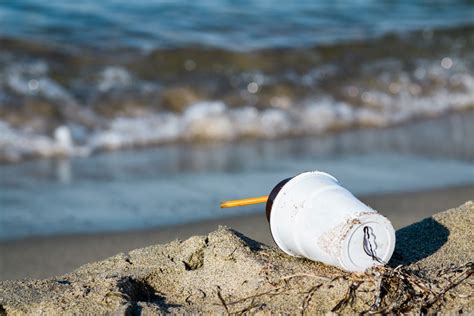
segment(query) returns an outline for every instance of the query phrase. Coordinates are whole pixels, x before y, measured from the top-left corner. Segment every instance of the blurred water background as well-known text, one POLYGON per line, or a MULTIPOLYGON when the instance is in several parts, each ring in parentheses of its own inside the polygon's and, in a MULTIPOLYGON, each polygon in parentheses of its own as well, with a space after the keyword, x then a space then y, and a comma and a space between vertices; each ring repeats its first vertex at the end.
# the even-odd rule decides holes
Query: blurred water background
MULTIPOLYGON (((332 172, 347 186, 359 194, 418 190, 474 183, 474 1, 466 1, 226 1, 137 1, 107 0, 59 1, 16 0, 0 2, 0 163, 0 240, 32 235, 134 229, 179 223, 225 215, 217 209, 219 200, 267 193, 277 181, 305 170, 320 169, 332 172)), ((224 214, 259 211, 255 208, 240 208, 224 214)))

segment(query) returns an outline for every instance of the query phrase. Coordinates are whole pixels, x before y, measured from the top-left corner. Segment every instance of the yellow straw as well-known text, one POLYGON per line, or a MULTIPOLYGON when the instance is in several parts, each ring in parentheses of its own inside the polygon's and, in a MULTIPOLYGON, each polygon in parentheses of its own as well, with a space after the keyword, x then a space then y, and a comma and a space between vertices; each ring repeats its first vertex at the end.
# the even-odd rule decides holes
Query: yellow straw
POLYGON ((259 197, 255 197, 237 200, 226 201, 221 203, 220 206, 222 208, 228 208, 242 206, 257 204, 262 203, 266 203, 268 199, 268 196, 263 196, 259 197))

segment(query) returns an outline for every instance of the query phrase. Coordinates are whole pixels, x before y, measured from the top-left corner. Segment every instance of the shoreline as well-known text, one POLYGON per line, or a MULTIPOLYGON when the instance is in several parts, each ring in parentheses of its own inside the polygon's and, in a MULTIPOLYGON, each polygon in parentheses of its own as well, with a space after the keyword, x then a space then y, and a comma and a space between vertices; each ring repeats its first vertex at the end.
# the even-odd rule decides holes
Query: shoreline
POLYGON ((464 109, 452 110, 447 111, 439 115, 431 116, 415 116, 408 119, 386 125, 374 125, 368 124, 354 125, 349 127, 328 129, 321 133, 291 134, 287 134, 279 135, 275 138, 271 137, 246 135, 242 137, 227 139, 200 138, 196 139, 181 139, 167 140, 162 142, 140 143, 131 144, 120 147, 115 147, 98 149, 88 152, 79 150, 80 155, 71 155, 71 152, 67 152, 59 151, 56 155, 48 156, 29 156, 25 157, 20 160, 11 160, 3 159, 0 155, 0 167, 15 166, 40 161, 58 161, 74 159, 85 159, 101 155, 139 151, 148 151, 170 146, 175 147, 195 145, 202 146, 215 146, 240 145, 252 143, 271 142, 280 142, 291 141, 297 139, 307 140, 316 137, 323 139, 340 137, 352 133, 382 132, 389 133, 399 131, 405 128, 416 128, 424 125, 433 124, 442 124, 451 119, 466 116, 474 121, 474 108, 470 107, 464 109))
MULTIPOLYGON (((227 225, 251 238, 270 245, 274 245, 263 211, 258 214, 226 217, 213 220, 153 229, 133 231, 87 234, 61 235, 34 237, 16 240, 0 241, 0 280, 8 280, 26 278, 41 278, 64 274, 73 270, 86 263, 103 259, 121 252, 125 252, 150 245, 164 243, 177 239, 182 240, 194 235, 204 235, 214 230, 220 225, 227 225)), ((394 193, 364 196, 359 198, 390 219, 396 229, 400 228, 440 211, 454 207, 466 201, 474 198, 474 187, 470 185, 416 192, 394 193)))

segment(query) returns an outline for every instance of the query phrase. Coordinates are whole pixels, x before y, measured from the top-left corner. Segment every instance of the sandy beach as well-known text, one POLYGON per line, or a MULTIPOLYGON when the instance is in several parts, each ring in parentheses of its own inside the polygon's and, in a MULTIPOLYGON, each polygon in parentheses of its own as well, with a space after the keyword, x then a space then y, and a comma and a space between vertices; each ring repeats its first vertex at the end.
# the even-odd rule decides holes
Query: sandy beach
MULTIPOLYGON (((142 231, 136 231, 82 235, 69 235, 38 237, 34 237, 18 240, 0 242, 0 280, 9 280, 25 278, 44 278, 69 272, 86 263, 103 259, 121 252, 127 252, 133 249, 160 243, 164 243, 177 239, 183 240, 191 236, 207 234, 215 229, 220 225, 227 225, 258 241, 268 245, 274 245, 262 208, 262 213, 258 214, 223 218, 216 220, 142 231)), ((361 197, 362 200, 389 218, 396 229, 403 227, 435 213, 458 205, 466 201, 474 198, 474 187, 469 186, 418 192, 389 194, 361 197)))
POLYGON ((277 248, 260 243, 231 228, 221 226, 207 234, 162 245, 155 245, 119 254, 105 260, 85 265, 71 273, 43 280, 0 281, 0 312, 7 314, 56 314, 61 313, 112 314, 201 313, 238 314, 263 312, 293 314, 297 311, 304 315, 325 312, 348 313, 437 313, 446 314, 471 313, 474 306, 472 282, 474 253, 472 244, 474 205, 471 200, 463 204, 398 230, 394 255, 386 267, 374 267, 364 272, 351 273, 307 259, 289 256, 277 248))

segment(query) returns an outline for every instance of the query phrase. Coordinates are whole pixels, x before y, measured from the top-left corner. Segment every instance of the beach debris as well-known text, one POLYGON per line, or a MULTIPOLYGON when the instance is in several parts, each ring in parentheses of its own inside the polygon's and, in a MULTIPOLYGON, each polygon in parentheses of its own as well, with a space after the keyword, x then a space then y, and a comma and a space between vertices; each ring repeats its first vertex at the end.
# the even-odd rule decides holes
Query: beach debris
POLYGON ((339 184, 338 180, 329 174, 318 171, 304 172, 292 178, 286 179, 277 184, 268 196, 222 202, 221 208, 249 205, 266 202, 266 213, 273 238, 280 249, 291 256, 299 256, 339 267, 345 270, 361 272, 373 266, 383 265, 389 261, 395 248, 395 232, 389 220, 359 200, 350 192, 339 184))

